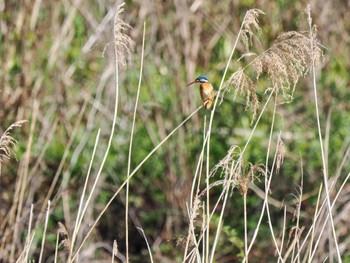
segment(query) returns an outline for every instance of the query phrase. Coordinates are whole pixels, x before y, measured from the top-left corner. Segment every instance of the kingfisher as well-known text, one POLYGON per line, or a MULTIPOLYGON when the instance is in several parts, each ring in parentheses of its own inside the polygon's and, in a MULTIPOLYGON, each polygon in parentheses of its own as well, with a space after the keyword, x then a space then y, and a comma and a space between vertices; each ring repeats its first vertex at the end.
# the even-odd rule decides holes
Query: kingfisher
POLYGON ((200 75, 192 82, 187 85, 187 87, 193 84, 198 83, 200 84, 200 95, 203 102, 205 108, 208 110, 210 109, 213 103, 215 94, 214 91, 214 89, 212 85, 209 81, 206 75, 200 75))

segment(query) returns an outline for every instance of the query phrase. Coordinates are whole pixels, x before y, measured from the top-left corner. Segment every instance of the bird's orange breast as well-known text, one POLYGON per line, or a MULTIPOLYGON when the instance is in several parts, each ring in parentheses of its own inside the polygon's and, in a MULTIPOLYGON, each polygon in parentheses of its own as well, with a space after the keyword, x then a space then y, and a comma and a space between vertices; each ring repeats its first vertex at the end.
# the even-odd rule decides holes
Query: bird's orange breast
POLYGON ((213 102, 215 94, 214 91, 213 86, 208 82, 200 85, 200 94, 203 102, 206 108, 209 109, 211 106, 213 102))
POLYGON ((212 98, 213 87, 212 86, 210 83, 202 83, 204 84, 200 85, 200 90, 201 96, 203 101, 205 101, 212 98))

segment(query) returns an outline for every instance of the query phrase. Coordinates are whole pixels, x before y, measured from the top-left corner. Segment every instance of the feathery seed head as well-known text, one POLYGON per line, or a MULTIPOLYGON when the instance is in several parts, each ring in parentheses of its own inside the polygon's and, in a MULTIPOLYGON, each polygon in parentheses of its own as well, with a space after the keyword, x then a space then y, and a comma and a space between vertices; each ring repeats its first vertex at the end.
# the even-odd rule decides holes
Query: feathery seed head
POLYGON ((134 43, 132 39, 126 34, 123 32, 132 28, 129 24, 125 23, 123 19, 122 20, 121 15, 124 11, 124 7, 125 3, 121 3, 116 9, 116 13, 114 19, 114 45, 115 49, 116 61, 122 68, 125 68, 127 64, 127 60, 131 61, 131 52, 133 49, 134 43))

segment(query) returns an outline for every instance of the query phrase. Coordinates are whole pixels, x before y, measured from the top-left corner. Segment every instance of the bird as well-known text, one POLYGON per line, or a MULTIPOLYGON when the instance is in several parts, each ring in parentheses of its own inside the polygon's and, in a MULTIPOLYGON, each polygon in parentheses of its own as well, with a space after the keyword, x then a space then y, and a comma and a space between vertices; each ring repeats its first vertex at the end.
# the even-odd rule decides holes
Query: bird
POLYGON ((193 85, 191 84, 199 83, 200 85, 200 95, 203 102, 205 108, 208 110, 210 109, 213 103, 215 95, 214 89, 212 85, 209 81, 207 76, 205 75, 200 75, 192 82, 188 84, 187 83, 187 87, 193 85))

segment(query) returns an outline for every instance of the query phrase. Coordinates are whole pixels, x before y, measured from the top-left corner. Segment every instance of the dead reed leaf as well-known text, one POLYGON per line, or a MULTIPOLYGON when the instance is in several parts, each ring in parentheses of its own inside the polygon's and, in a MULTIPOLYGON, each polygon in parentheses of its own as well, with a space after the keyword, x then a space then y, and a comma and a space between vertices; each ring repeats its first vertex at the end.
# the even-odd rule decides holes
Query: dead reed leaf
POLYGON ((284 143, 281 138, 281 136, 279 136, 277 144, 277 150, 276 167, 276 172, 279 173, 280 169, 284 159, 285 154, 285 150, 284 143))
POLYGON ((116 257, 118 253, 118 245, 116 240, 114 240, 113 243, 113 256, 115 256, 116 257))

